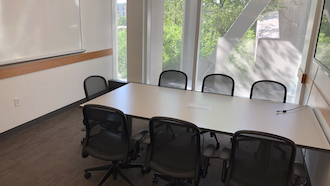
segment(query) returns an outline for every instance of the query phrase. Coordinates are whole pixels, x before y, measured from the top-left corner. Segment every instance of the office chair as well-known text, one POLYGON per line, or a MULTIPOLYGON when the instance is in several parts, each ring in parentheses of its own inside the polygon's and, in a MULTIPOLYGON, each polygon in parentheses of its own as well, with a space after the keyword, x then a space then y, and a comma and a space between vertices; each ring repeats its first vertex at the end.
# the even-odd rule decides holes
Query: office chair
MULTIPOLYGON (((97 75, 93 75, 88 77, 84 80, 83 87, 84 85, 84 90, 87 101, 88 101, 97 97, 110 91, 109 90, 109 89, 106 81, 104 77, 97 75)), ((84 127, 80 130, 85 131, 86 131, 86 127, 84 127)), ((82 145, 84 140, 84 139, 82 139, 81 142, 82 145)))
MULTIPOLYGON (((172 88, 186 90, 187 88, 187 76, 184 72, 175 70, 166 70, 161 73, 159 77, 159 82, 158 86, 172 88)), ((174 136, 174 133, 172 129, 169 125, 167 125, 167 129, 171 131, 174 136)))
MULTIPOLYGON (((202 85, 202 92, 218 94, 232 96, 234 95, 234 90, 235 84, 233 78, 230 77, 230 76, 223 74, 211 74, 204 77, 202 85)), ((220 146, 216 135, 215 132, 210 132, 211 137, 214 137, 216 141, 216 144, 217 150, 220 146)), ((201 133, 204 133, 209 132, 208 130, 202 130, 201 133)))
POLYGON ((135 185, 131 179, 124 173, 122 169, 129 168, 143 168, 143 164, 135 164, 130 162, 133 161, 138 157, 141 149, 139 145, 142 141, 145 134, 147 134, 147 131, 141 131, 132 138, 128 128, 127 121, 125 114, 119 110, 113 108, 97 105, 92 105, 85 105, 83 109, 84 121, 87 131, 83 146, 82 153, 83 159, 90 155, 96 158, 108 161, 112 161, 112 164, 104 166, 85 169, 85 178, 90 178, 92 174, 88 171, 104 170, 108 170, 98 185, 102 185, 112 173, 114 179, 116 179, 118 174, 122 176, 131 185, 135 185), (112 125, 120 125, 121 132, 113 131, 112 125))
POLYGON ((176 119, 163 117, 154 117, 150 120, 149 127, 150 136, 143 142, 148 144, 147 149, 145 172, 149 172, 152 168, 156 172, 154 176, 153 182, 157 183, 158 177, 170 182, 165 185, 170 185, 174 183, 178 185, 190 185, 183 180, 187 180, 191 183, 194 179, 194 185, 198 185, 200 178, 206 176, 209 163, 209 158, 212 157, 215 149, 215 145, 208 145, 202 156, 201 151, 201 145, 199 129, 195 125, 188 122, 176 119), (169 125, 175 133, 174 134, 167 129, 169 125))
POLYGON ((90 100, 108 92, 109 92, 109 89, 106 81, 104 77, 96 75, 95 75, 87 77, 84 81, 84 89, 87 101, 88 100, 90 100))
POLYGON ((158 86, 165 87, 180 89, 186 90, 187 88, 187 75, 183 72, 175 70, 166 70, 168 71, 163 71, 160 75, 159 79, 159 83, 158 86))
MULTIPOLYGON (((251 88, 250 97, 250 99, 269 100, 267 101, 281 102, 285 103, 286 101, 286 97, 287 91, 286 87, 282 83, 270 80, 262 80, 254 83, 253 84, 251 88)), ((283 153, 283 157, 285 152, 283 149, 276 145, 275 148, 276 148, 283 153)))
POLYGON ((307 175, 304 166, 300 163, 294 162, 296 154, 296 146, 294 142, 289 139, 276 135, 267 133, 252 131, 237 131, 234 135, 231 149, 225 148, 221 153, 219 158, 223 159, 222 181, 225 182, 225 186, 247 185, 260 186, 282 186, 297 185, 301 184, 302 180, 306 180, 307 175), (283 150, 284 148, 287 156, 283 157, 277 150, 273 150, 275 145, 279 145, 283 150), (257 148, 259 149, 257 151, 253 150, 257 148))
POLYGON ((202 87, 202 92, 218 94, 232 96, 234 95, 234 88, 235 84, 233 78, 230 77, 230 76, 223 74, 211 74, 204 77, 202 87))
POLYGON ((286 97, 287 91, 286 87, 282 83, 274 81, 268 80, 262 80, 254 83, 253 84, 251 88, 250 97, 250 99, 254 99, 267 100, 277 102, 281 102, 285 103, 286 101, 286 97))

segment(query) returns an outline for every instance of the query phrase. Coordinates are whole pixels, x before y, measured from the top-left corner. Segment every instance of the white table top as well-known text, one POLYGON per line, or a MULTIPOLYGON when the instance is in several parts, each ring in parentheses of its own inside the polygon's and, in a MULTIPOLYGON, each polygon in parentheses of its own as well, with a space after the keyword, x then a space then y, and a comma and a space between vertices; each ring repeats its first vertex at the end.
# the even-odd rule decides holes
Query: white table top
POLYGON ((130 83, 104 95, 87 102, 81 105, 90 104, 96 104, 103 105, 119 109, 128 115, 149 119, 155 116, 162 116, 175 118, 187 121, 193 123, 199 127, 216 131, 232 134, 239 130, 252 130, 271 133, 286 137, 294 141, 298 146, 315 149, 330 151, 330 145, 325 136, 311 108, 305 107, 284 113, 278 114, 276 110, 283 110, 297 107, 297 105, 286 103, 280 103, 227 96, 190 91, 167 88, 141 84, 130 83))

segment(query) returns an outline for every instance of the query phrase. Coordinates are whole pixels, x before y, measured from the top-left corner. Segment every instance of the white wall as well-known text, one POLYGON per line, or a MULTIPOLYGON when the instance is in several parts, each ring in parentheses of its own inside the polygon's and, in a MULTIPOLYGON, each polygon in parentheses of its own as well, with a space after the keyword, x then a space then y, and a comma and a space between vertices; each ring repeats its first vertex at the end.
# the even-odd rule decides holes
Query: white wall
MULTIPOLYGON (((330 184, 330 152, 323 152, 311 150, 307 150, 306 153, 305 158, 306 164, 308 168, 310 178, 313 186, 329 186, 330 184)), ((330 100, 330 77, 328 77, 326 73, 320 69, 317 71, 317 69, 318 65, 316 63, 312 63, 308 74, 311 78, 315 78, 315 82, 314 82, 317 87, 323 95, 325 99, 329 102, 330 100), (315 75, 316 71, 317 72, 316 76, 316 78, 315 75)), ((312 107, 318 107, 314 101, 313 97, 311 96, 309 101, 308 104, 312 107)), ((310 92, 306 92, 305 95, 305 101, 308 96, 310 92)), ((323 120, 320 117, 323 117, 318 115, 319 121, 323 120)), ((326 125, 326 124, 322 126, 328 127, 326 125)))
MULTIPOLYGON (((23 75, 0 80, 0 133, 25 123, 72 103, 82 99, 85 97, 83 89, 83 82, 86 77, 93 74, 101 75, 108 79, 112 78, 112 56, 108 56, 59 67, 23 75), (19 96, 20 102, 20 107, 14 107, 14 98, 19 96)), ((82 12, 83 40, 85 51, 89 52, 112 48, 111 15, 111 1, 107 0, 81 0, 82 12)))
MULTIPOLYGON (((305 43, 307 43, 302 56, 304 61, 313 61, 310 63, 301 63, 301 69, 305 69, 305 73, 307 73, 309 77, 313 79, 315 76, 315 84, 329 104, 330 98, 330 78, 321 70, 316 71, 318 66, 313 60, 319 24, 319 20, 322 13, 323 4, 322 0, 312 1, 311 5, 311 9, 307 31, 307 35, 311 32, 311 38, 306 38, 305 43)), ((330 152, 323 152, 312 150, 306 150, 305 159, 306 164, 309 174, 311 182, 313 186, 330 186, 330 152)), ((313 96, 311 96, 307 104, 312 107, 317 108, 321 106, 315 102, 313 96)), ((308 89, 305 89, 303 96, 303 102, 305 105, 310 93, 308 89)), ((317 116, 320 122, 325 121, 321 114, 318 114, 317 116)), ((326 123, 320 126, 328 127, 326 123)), ((304 89, 303 85, 301 89, 304 89)))

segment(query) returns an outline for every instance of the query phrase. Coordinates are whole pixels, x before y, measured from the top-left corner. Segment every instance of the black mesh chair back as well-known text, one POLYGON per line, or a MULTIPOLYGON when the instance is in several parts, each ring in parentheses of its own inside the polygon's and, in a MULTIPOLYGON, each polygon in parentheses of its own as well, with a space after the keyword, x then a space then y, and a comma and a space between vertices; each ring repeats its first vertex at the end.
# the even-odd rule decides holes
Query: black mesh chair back
POLYGON ((256 99, 273 101, 277 102, 281 102, 285 103, 286 102, 286 98, 287 90, 285 86, 281 83, 275 81, 267 80, 263 80, 255 82, 253 85, 252 84, 250 95, 250 99, 256 99))
POLYGON ((112 108, 99 105, 94 105, 90 104, 84 106, 83 111, 84 119, 84 123, 86 126, 86 136, 83 142, 83 147, 82 156, 85 158, 90 155, 96 158, 112 162, 111 164, 103 166, 85 169, 85 178, 90 178, 91 174, 89 171, 107 170, 107 172, 99 183, 98 185, 102 185, 111 174, 115 180, 117 178, 117 174, 124 178, 131 185, 135 185, 131 179, 125 174, 122 169, 127 168, 142 168, 143 164, 130 163, 137 158, 141 149, 139 145, 147 131, 143 132, 141 131, 140 135, 136 136, 134 140, 132 139, 125 114, 119 110, 112 108))
POLYGON ((271 134, 252 131, 239 131, 234 134, 233 138, 231 156, 226 179, 225 186, 233 185, 274 186, 285 186, 292 185, 293 168, 296 152, 296 145, 290 140, 283 137, 271 134), (276 146, 277 146, 284 150, 284 154, 278 150, 276 146))
POLYGON ((90 76, 85 79, 84 82, 84 89, 87 100, 90 100, 103 94, 108 92, 109 91, 107 83, 104 77, 100 76, 99 76, 93 75, 95 76, 90 76))
POLYGON ((183 72, 175 70, 166 70, 168 71, 163 71, 160 75, 159 79, 159 83, 158 86, 165 87, 180 89, 186 90, 187 88, 187 75, 183 72))
POLYGON ((85 105, 83 109, 84 119, 84 123, 86 126, 86 135, 83 147, 83 151, 94 157, 105 160, 112 161, 117 161, 121 160, 125 162, 127 161, 127 156, 130 144, 130 136, 127 124, 126 116, 120 111, 116 109, 98 105, 85 105), (118 133, 118 127, 121 130, 118 133))
POLYGON ((150 147, 148 150, 146 165, 146 167, 153 169, 157 172, 173 178, 186 179, 194 179, 194 183, 198 183, 200 175, 201 163, 200 136, 199 130, 196 125, 180 120, 170 118, 160 117, 155 117, 150 120, 149 130, 150 132, 150 147))
POLYGON ((202 92, 210 93, 214 93, 219 94, 233 96, 234 94, 234 86, 235 86, 233 78, 230 77, 230 76, 223 74, 209 74, 211 75, 207 75, 203 80, 202 88, 202 92))

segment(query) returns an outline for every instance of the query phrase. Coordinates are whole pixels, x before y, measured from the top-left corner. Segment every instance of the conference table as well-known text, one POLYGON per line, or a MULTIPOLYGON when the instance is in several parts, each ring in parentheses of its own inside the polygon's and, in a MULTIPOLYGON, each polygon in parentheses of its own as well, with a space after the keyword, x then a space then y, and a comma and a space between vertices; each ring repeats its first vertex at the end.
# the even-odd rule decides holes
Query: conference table
POLYGON ((83 106, 87 104, 97 104, 115 108, 120 110, 129 116, 147 119, 157 116, 162 116, 180 119, 190 122, 196 125, 200 128, 222 133, 233 134, 239 130, 252 130, 270 133, 282 136, 290 139, 295 142, 298 147, 319 150, 330 151, 330 145, 311 107, 306 106, 284 113, 278 111, 292 109, 300 106, 288 103, 281 103, 262 100, 253 100, 245 98, 228 96, 184 90, 175 89, 149 85, 134 83, 130 83, 121 87, 92 100, 91 100, 79 106, 83 106))

